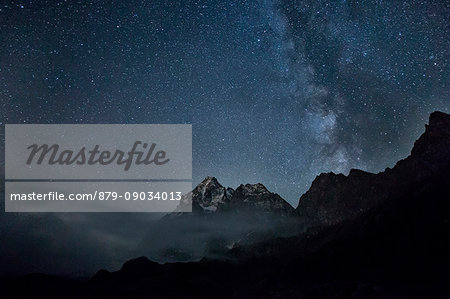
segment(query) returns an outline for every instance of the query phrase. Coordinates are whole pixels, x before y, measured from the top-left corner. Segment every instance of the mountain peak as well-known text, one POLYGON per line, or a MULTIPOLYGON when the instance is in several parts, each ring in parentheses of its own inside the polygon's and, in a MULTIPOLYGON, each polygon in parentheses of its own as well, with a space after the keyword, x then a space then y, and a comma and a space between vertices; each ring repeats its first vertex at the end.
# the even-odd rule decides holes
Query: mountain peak
POLYGON ((442 173, 450 169, 450 115, 442 112, 433 112, 430 116, 428 125, 425 125, 425 131, 415 143, 410 156, 398 162, 392 169, 388 168, 383 172, 376 174, 365 172, 360 170, 352 169, 347 177, 342 174, 326 173, 320 174, 313 182, 309 190, 301 196, 297 210, 304 226, 311 226, 330 225, 354 218, 374 206, 387 200, 404 189, 410 188, 420 181, 428 179, 437 173, 442 173))
POLYGON ((216 177, 211 176, 207 176, 200 184, 208 185, 209 184, 213 184, 217 185, 217 184, 221 185, 220 184, 216 178, 216 177))
POLYGON ((420 137, 417 142, 426 137, 428 138, 427 141, 438 142, 447 142, 446 138, 450 137, 450 114, 438 111, 431 113, 430 115, 428 124, 425 125, 425 132, 420 137), (432 139, 429 138, 432 137, 432 139))
POLYGON ((190 198, 192 205, 192 210, 194 213, 207 214, 218 212, 238 212, 245 211, 257 214, 261 212, 266 213, 273 213, 290 215, 294 214, 294 208, 277 194, 270 192, 262 183, 252 184, 241 184, 236 190, 222 186, 215 177, 208 176, 188 194, 187 198, 190 198))
POLYGON ((193 211, 202 212, 215 212, 220 205, 228 201, 230 190, 228 190, 221 185, 216 178, 211 176, 207 176, 198 186, 196 186, 192 192, 192 207, 193 211))
POLYGON ((294 213, 294 208, 277 194, 270 192, 261 182, 256 184, 241 184, 235 191, 232 198, 229 203, 229 209, 236 209, 256 211, 260 212, 290 215, 294 213))
POLYGON ((424 178, 437 171, 441 171, 450 167, 450 114, 442 112, 436 111, 429 116, 429 123, 425 125, 425 131, 415 142, 410 155, 406 158, 397 162, 394 168, 391 172, 401 173, 404 176, 416 180, 424 178))
POLYGON ((440 111, 435 111, 431 113, 429 119, 429 126, 436 127, 444 127, 450 125, 450 114, 445 113, 440 111))
POLYGON ((246 195, 255 194, 270 193, 266 187, 262 184, 261 183, 256 183, 258 184, 242 184, 235 190, 240 192, 246 195))

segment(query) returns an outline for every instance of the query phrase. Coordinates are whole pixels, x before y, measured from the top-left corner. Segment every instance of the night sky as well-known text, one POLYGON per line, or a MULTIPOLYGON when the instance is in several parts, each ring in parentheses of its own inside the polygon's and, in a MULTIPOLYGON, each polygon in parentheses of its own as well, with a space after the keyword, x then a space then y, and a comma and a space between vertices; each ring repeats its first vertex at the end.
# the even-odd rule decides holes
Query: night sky
POLYGON ((223 185, 235 187, 242 183, 262 183, 296 206, 298 199, 320 172, 348 172, 352 167, 377 172, 407 156, 415 140, 423 132, 429 113, 435 110, 450 111, 449 82, 449 5, 447 1, 182 1, 132 1, 2 1, 0 5, 0 123, 191 123, 193 127, 193 177, 195 185, 208 175, 216 176, 223 185))

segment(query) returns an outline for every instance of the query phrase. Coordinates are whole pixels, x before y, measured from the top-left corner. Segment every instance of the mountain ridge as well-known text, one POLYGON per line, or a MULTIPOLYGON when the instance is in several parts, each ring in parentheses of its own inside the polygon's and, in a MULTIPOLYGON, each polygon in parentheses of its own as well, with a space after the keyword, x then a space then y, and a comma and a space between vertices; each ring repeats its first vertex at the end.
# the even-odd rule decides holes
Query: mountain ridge
POLYGON ((397 162, 394 167, 378 173, 372 173, 356 169, 352 169, 348 175, 329 173, 323 173, 316 177, 308 191, 301 196, 296 211, 301 219, 301 223, 306 226, 329 225, 335 224, 347 219, 355 218, 362 212, 367 210, 395 195, 402 192, 401 188, 407 188, 435 173, 449 168, 450 162, 450 115, 442 112, 432 112, 429 118, 429 124, 425 125, 425 132, 416 140, 409 156, 397 162))
POLYGON ((277 194, 269 191, 262 183, 250 184, 241 184, 235 189, 228 187, 226 188, 220 184, 216 178, 212 176, 208 176, 190 192, 182 198, 182 204, 192 204, 192 212, 195 214, 202 214, 249 211, 254 208, 254 212, 271 213, 287 215, 294 215, 294 208, 285 200, 277 194))

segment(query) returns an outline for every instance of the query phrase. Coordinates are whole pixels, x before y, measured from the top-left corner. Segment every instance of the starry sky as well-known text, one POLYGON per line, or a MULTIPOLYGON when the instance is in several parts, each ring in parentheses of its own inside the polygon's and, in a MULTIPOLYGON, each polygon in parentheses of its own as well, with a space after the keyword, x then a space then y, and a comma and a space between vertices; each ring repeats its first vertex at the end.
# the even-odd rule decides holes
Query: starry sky
POLYGON ((131 1, 1 1, 0 6, 0 123, 189 123, 193 125, 193 183, 197 184, 208 175, 216 176, 223 185, 236 187, 240 184, 261 182, 295 206, 301 194, 307 190, 316 175, 329 171, 347 173, 352 168, 378 172, 407 156, 415 140, 423 132, 429 113, 435 110, 450 112, 449 83, 449 4, 444 1, 295 1, 262 0, 242 1, 131 1))

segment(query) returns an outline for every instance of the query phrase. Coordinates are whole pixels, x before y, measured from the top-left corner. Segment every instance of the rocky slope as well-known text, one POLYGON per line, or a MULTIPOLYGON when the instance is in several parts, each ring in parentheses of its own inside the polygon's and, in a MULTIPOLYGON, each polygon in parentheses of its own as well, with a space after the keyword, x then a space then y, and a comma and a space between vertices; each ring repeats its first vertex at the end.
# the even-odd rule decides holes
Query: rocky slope
POLYGON ((270 192, 262 183, 241 185, 235 190, 229 187, 225 188, 219 183, 215 177, 206 177, 201 183, 194 188, 194 190, 183 197, 182 204, 192 203, 192 214, 230 213, 240 213, 249 212, 252 214, 262 214, 293 215, 294 211, 293 207, 277 194, 270 192))
POLYGON ((281 216, 294 216, 294 210, 290 204, 288 203, 277 194, 268 191, 266 187, 260 183, 257 184, 249 184, 241 185, 233 192, 229 202, 224 205, 221 210, 224 211, 235 211, 240 212, 244 211, 254 213, 256 212, 268 214, 273 214, 281 216))

